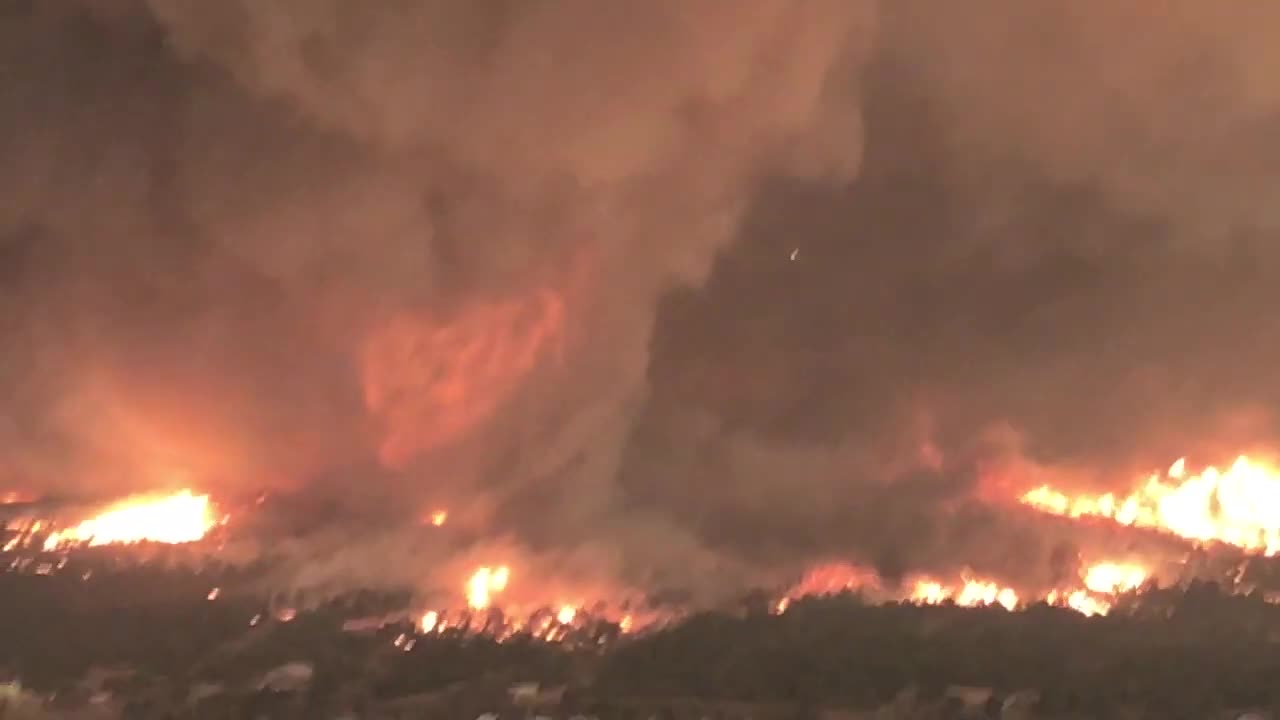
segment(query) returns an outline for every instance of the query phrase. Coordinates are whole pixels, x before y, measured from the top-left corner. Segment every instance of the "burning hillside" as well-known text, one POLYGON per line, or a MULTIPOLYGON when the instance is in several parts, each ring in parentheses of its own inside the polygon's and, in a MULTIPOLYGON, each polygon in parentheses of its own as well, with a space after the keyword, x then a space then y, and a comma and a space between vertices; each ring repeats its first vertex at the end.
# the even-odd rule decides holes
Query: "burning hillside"
POLYGON ((1191 541, 1224 543, 1270 556, 1280 552, 1280 471, 1241 454, 1225 473, 1210 465, 1199 473, 1188 474, 1185 458, 1175 461, 1164 474, 1154 473, 1136 490, 1128 494, 1068 495, 1047 486, 1036 487, 1021 497, 1022 502, 1040 511, 1074 518, 1100 517, 1125 525, 1157 529, 1191 541))
MULTIPOLYGON (((1178 461, 1163 476, 1153 475, 1134 494, 1068 497, 1047 487, 1033 488, 1020 498, 1029 507, 1073 524, 1056 532, 1069 534, 1073 526, 1082 539, 1093 539, 1087 555, 1078 555, 1063 576, 1047 584, 1039 578, 976 573, 965 566, 948 573, 913 572, 889 580, 868 566, 838 562, 815 565, 772 603, 778 613, 802 597, 857 592, 875 601, 1002 607, 1011 611, 1041 602, 1072 608, 1086 615, 1106 614, 1121 597, 1138 593, 1150 585, 1178 584, 1213 570, 1194 564, 1194 553, 1207 551, 1224 559, 1216 563, 1235 584, 1242 580, 1241 562, 1274 554, 1264 539, 1280 533, 1280 528, 1266 517, 1264 499, 1277 481, 1271 470, 1242 456, 1225 474, 1211 467, 1197 474, 1187 474, 1185 461, 1178 461), (1094 520, 1114 521, 1118 526, 1158 531, 1180 542, 1184 551, 1180 558, 1164 553, 1146 555, 1122 534, 1099 543, 1094 520)), ((436 507, 413 524, 444 561, 424 568, 416 587, 429 606, 419 610, 419 632, 439 632, 455 626, 507 635, 522 632, 554 637, 556 627, 570 627, 584 618, 607 621, 627 632, 660 625, 699 608, 678 602, 655 605, 645 599, 655 588, 570 581, 545 574, 535 557, 524 555, 489 564, 467 566, 464 559, 473 551, 446 522, 449 511, 436 507)), ((228 525, 229 516, 207 495, 185 490, 167 495, 133 496, 95 509, 65 510, 45 516, 16 509, 6 524, 3 551, 16 558, 46 554, 64 557, 80 548, 134 545, 194 545, 215 559, 226 542, 247 542, 259 548, 250 560, 271 562, 270 540, 245 536, 262 530, 261 516, 273 507, 262 495, 238 512, 245 523, 239 529, 228 525), (217 543, 206 543, 217 530, 217 543)), ((49 566, 14 559, 11 569, 49 566)), ((501 560, 501 550, 489 552, 501 560)))

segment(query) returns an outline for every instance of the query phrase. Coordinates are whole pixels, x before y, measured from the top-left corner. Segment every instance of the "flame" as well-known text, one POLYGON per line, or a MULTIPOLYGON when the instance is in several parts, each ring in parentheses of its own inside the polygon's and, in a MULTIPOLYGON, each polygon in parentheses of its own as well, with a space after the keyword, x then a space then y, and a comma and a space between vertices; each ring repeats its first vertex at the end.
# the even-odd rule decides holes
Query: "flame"
POLYGON ((546 290, 518 300, 471 307, 445 325, 421 314, 401 313, 372 333, 366 345, 362 365, 364 399, 369 410, 383 422, 384 434, 379 453, 385 465, 401 466, 417 454, 457 440, 491 415, 539 360, 544 350, 562 337, 564 308, 561 296, 546 290))
POLYGON ((428 611, 423 614, 420 619, 419 624, 420 629, 423 634, 428 634, 435 630, 439 622, 439 614, 435 611, 428 611))
POLYGON ((883 581, 873 570, 849 564, 824 564, 809 571, 802 580, 774 602, 771 608, 772 614, 783 614, 790 609, 795 600, 808 596, 823 596, 851 590, 868 591, 881 600, 895 599, 920 605, 938 605, 949 602, 962 607, 982 607, 999 606, 1011 611, 1033 598, 1042 598, 1051 605, 1069 608, 1086 616, 1105 615, 1111 610, 1116 596, 1141 588, 1152 575, 1147 568, 1138 564, 1104 561, 1080 569, 1080 586, 1056 589, 1046 594, 1029 594, 1026 598, 1018 590, 991 579, 977 579, 964 576, 956 583, 948 583, 926 575, 909 578, 904 589, 887 589, 883 581))
POLYGON ((577 614, 577 609, 569 605, 561 607, 558 611, 556 617, 557 622, 567 625, 572 623, 577 614))
POLYGON ((1086 588, 1090 591, 1101 594, 1113 595, 1139 589, 1148 580, 1148 573, 1146 569, 1137 565, 1110 563, 1101 563, 1089 567, 1084 574, 1083 581, 1086 588))
POLYGON ((1280 552, 1280 471, 1241 454, 1225 473, 1212 466, 1197 474, 1188 475, 1185 458, 1174 462, 1163 476, 1154 473, 1137 491, 1121 498, 1113 494, 1070 496, 1046 486, 1036 488, 1021 496, 1021 502, 1046 513, 1069 517, 1101 517, 1125 525, 1156 529, 1188 539, 1203 542, 1216 541, 1272 556, 1280 552))
POLYGON ((493 595, 505 591, 509 578, 510 572, 508 566, 501 566, 494 568, 486 566, 478 568, 467 581, 466 592, 468 605, 474 610, 483 610, 490 606, 493 595))
POLYGON ((440 527, 444 525, 448 518, 448 512, 445 510, 436 510, 431 513, 428 518, 429 523, 436 527, 440 527))
POLYGON ((965 580, 959 588, 945 586, 937 581, 929 579, 920 579, 915 582, 909 600, 922 604, 939 604, 949 600, 960 606, 971 607, 999 605, 1009 610, 1015 609, 1019 601, 1017 593, 1013 590, 993 582, 980 580, 965 580))
POLYGON ((99 515, 68 529, 50 534, 45 541, 45 550, 52 550, 66 545, 87 543, 92 546, 120 543, 152 542, 174 544, 200 541, 219 521, 214 515, 209 496, 194 494, 187 489, 171 495, 162 497, 135 497, 120 502, 99 515))
POLYGON ((1088 617, 1101 615, 1105 615, 1111 610, 1111 605, 1108 601, 1094 597, 1085 590, 1074 590, 1070 591, 1051 591, 1046 598, 1046 602, 1052 605, 1064 606, 1076 611, 1088 617))

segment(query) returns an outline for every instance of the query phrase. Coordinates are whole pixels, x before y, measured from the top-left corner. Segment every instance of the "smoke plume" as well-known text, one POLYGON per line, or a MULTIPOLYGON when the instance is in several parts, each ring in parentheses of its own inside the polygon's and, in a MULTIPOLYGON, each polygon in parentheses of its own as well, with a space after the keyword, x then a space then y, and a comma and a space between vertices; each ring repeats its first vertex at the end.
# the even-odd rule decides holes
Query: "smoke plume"
POLYGON ((573 548, 589 540, 617 548, 651 543, 650 523, 614 523, 625 509, 616 482, 621 451, 647 394, 649 343, 658 299, 672 287, 700 284, 734 232, 760 181, 776 174, 846 183, 860 162, 859 73, 875 30, 870 3, 757 1, 728 3, 448 2, 87 2, 11 4, 3 23, 5 201, 0 217, 5 262, 5 483, 47 491, 105 494, 189 483, 223 493, 317 485, 360 505, 382 497, 404 504, 447 504, 463 529, 522 535, 532 546, 573 548))
MULTIPOLYGON (((729 585, 830 557, 872 563, 888 575, 963 565, 1050 575, 1068 553, 1054 536, 1004 505, 1043 475, 1079 485, 1114 486, 1188 452, 1210 462, 1275 441, 1277 327, 1268 311, 1280 298, 1267 270, 1278 259, 1274 180, 1280 91, 1271 80, 1280 12, 1257 4, 1176 2, 1157 14, 1141 3, 856 1, 454 2, 79 0, 7 3, 0 19, 0 368, 0 486, 51 493, 106 495, 185 484, 229 495, 273 487, 328 498, 350 516, 383 519, 329 527, 295 546, 299 582, 368 581, 369 557, 412 556, 428 566, 519 555, 527 562, 649 586, 729 585), (429 507, 449 507, 452 546, 423 545, 413 520, 429 507)), ((395 570, 407 580, 426 573, 409 560, 395 570)))
POLYGON ((1158 13, 1134 1, 1100 5, 1002 0, 960 5, 912 1, 882 4, 875 53, 864 79, 865 155, 858 182, 848 188, 802 180, 777 180, 757 196, 739 237, 700 290, 674 293, 661 312, 650 371, 654 390, 630 450, 623 481, 639 505, 668 509, 709 544, 769 564, 825 557, 858 559, 893 575, 912 570, 951 571, 964 566, 1010 578, 1046 577, 1062 547, 1047 525, 1007 509, 1013 497, 1039 484, 1129 492, 1142 477, 1186 454, 1197 464, 1228 463, 1239 453, 1274 454, 1277 327, 1266 310, 1280 299, 1265 269, 1280 259, 1274 201, 1280 91, 1266 79, 1277 55, 1265 29, 1280 26, 1280 12, 1252 5, 1175 3, 1158 13))

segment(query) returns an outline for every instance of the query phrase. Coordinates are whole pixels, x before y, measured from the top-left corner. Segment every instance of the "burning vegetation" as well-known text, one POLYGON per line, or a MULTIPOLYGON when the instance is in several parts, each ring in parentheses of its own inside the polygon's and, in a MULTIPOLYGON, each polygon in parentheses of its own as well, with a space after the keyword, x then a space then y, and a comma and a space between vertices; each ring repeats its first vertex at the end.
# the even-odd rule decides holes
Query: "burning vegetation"
MULTIPOLYGON (((1268 499, 1280 492, 1280 476, 1271 467, 1241 456, 1224 472, 1212 467, 1190 474, 1185 460, 1176 461, 1164 474, 1153 474, 1132 494, 1070 495, 1043 485, 1021 494, 1019 502, 1037 511, 1087 523, 1098 518, 1125 526, 1157 531, 1186 543, 1187 550, 1210 551, 1215 547, 1230 548, 1244 560, 1275 555, 1280 524, 1268 499)), ((963 568, 953 575, 914 573, 889 581, 868 566, 845 562, 818 564, 772 602, 773 613, 784 613, 802 598, 852 592, 878 602, 1001 608, 1012 611, 1040 603, 1072 609, 1087 616, 1108 614, 1119 601, 1161 584, 1184 582, 1199 571, 1184 560, 1174 576, 1159 559, 1135 557, 1131 552, 1111 557, 1100 555, 1078 561, 1070 580, 1043 587, 1016 577, 985 575, 963 568)), ((77 518, 71 510, 41 515, 35 508, 11 503, 0 550, 9 556, 9 569, 49 574, 64 569, 68 555, 80 548, 138 545, 212 547, 226 541, 228 517, 208 495, 185 489, 171 494, 132 496, 77 518)), ((645 593, 604 592, 617 597, 585 597, 585 592, 538 598, 540 580, 522 575, 520 567, 501 563, 475 567, 452 585, 457 600, 418 610, 411 632, 430 634, 459 629, 502 637, 526 634, 549 640, 563 639, 572 629, 604 622, 623 634, 660 626, 699 608, 667 604, 659 607, 635 600, 645 593)), ((449 511, 438 507, 422 516, 431 529, 445 527, 449 511)), ((264 512, 261 496, 243 514, 264 512)), ((216 601, 225 590, 214 586, 207 599, 216 601)), ((1240 583, 1243 591, 1257 584, 1240 583)))
POLYGON ((1280 552, 1280 471, 1242 455, 1224 472, 1211 465, 1198 473, 1188 474, 1185 458, 1175 461, 1164 474, 1154 473, 1136 490, 1128 494, 1069 495, 1046 486, 1037 487, 1022 496, 1021 502, 1043 512, 1074 518, 1104 518, 1123 525, 1154 529, 1196 542, 1219 542, 1270 556, 1280 552))

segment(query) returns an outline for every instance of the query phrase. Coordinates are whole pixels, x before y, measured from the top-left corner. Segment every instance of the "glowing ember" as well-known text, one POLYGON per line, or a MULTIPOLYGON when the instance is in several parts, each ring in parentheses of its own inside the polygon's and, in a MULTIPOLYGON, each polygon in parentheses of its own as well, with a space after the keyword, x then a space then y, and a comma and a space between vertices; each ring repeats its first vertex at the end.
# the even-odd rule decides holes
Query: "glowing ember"
POLYGON ((206 599, 210 601, 216 600, 220 594, 220 588, 215 587, 207 594, 206 599))
POLYGON ((1139 589, 1146 581, 1148 577, 1147 570, 1141 566, 1110 563, 1102 563, 1088 568, 1084 575, 1083 581, 1086 588, 1090 591, 1101 594, 1112 595, 1139 589))
POLYGON ((556 617, 557 621, 562 624, 568 624, 572 623, 578 611, 572 606, 564 606, 559 609, 556 617))
POLYGON ((431 513, 428 519, 431 525, 438 527, 443 526, 446 522, 448 518, 448 513, 444 510, 438 510, 431 513))
POLYGON ((115 505, 105 512, 74 527, 50 534, 45 543, 45 550, 51 550, 70 544, 86 543, 95 546, 118 543, 126 544, 144 542, 175 544, 194 542, 203 538, 219 522, 214 516, 208 495, 195 495, 187 489, 169 496, 132 498, 115 505))
POLYGON ((507 586, 510 572, 508 567, 500 566, 495 568, 482 567, 476 570, 467 582, 467 600, 470 607, 474 610, 480 610, 489 607, 492 595, 502 592, 507 586))
POLYGON ((1199 474, 1187 475, 1185 459, 1176 461, 1162 477, 1153 474, 1139 490, 1123 498, 1110 494, 1069 496, 1043 485, 1022 495, 1021 502, 1044 512, 1067 517, 1097 517, 1109 519, 1124 525, 1158 529, 1192 540, 1221 542, 1249 550, 1261 551, 1270 556, 1280 553, 1280 470, 1252 461, 1242 454, 1225 473, 1211 466, 1199 474))

